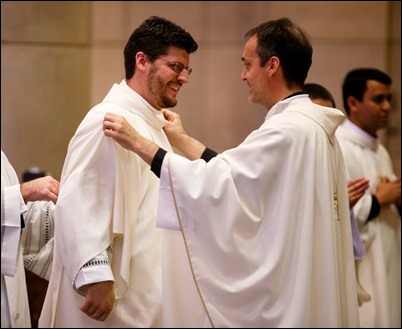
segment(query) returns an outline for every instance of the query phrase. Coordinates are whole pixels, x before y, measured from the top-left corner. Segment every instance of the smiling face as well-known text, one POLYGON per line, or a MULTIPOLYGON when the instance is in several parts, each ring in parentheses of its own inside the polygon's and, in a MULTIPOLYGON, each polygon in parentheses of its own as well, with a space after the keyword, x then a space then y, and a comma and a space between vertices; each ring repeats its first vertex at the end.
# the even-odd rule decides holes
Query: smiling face
POLYGON ((183 84, 189 82, 189 73, 187 69, 189 68, 189 55, 185 50, 174 47, 169 47, 167 53, 150 64, 148 75, 147 88, 148 86, 147 98, 148 102, 157 109, 176 107, 177 102, 176 98, 179 91, 183 84), (182 64, 183 69, 180 73, 178 69, 179 66, 174 64, 182 64))

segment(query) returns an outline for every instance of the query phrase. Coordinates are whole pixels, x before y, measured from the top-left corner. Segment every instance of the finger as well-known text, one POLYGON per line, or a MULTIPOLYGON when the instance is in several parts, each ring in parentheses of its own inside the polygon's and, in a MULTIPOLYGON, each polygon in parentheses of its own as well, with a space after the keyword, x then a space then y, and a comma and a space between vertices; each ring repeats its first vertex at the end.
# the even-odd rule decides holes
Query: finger
POLYGON ((88 306, 85 302, 83 305, 82 303, 79 307, 80 311, 84 312, 82 313, 87 313, 87 312, 89 308, 89 304, 88 306))
POLYGON ((100 312, 96 314, 94 314, 90 317, 98 321, 105 321, 109 314, 110 313, 100 312))
POLYGON ((106 120, 113 122, 115 118, 115 115, 113 113, 109 112, 107 114, 106 112, 105 119, 106 120))
POLYGON ((83 312, 87 314, 87 312, 91 309, 96 309, 91 305, 93 304, 86 301, 84 301, 79 307, 79 309, 83 312))
POLYGON ((96 314, 96 309, 94 308, 89 308, 87 312, 86 313, 87 315, 94 318, 96 314))
POLYGON ((100 318, 99 316, 98 321, 105 321, 109 314, 110 313, 104 313, 100 318))
POLYGON ((51 200, 55 205, 57 203, 58 195, 55 193, 53 193, 50 198, 51 198, 51 200))
POLYGON ((103 123, 103 127, 109 129, 111 126, 112 128, 113 123, 110 121, 109 121, 105 118, 104 122, 103 123))
POLYGON ((104 128, 103 129, 106 134, 107 132, 108 137, 109 136, 111 135, 108 135, 108 133, 111 133, 115 131, 116 130, 112 127, 114 126, 108 125, 104 125, 104 128))

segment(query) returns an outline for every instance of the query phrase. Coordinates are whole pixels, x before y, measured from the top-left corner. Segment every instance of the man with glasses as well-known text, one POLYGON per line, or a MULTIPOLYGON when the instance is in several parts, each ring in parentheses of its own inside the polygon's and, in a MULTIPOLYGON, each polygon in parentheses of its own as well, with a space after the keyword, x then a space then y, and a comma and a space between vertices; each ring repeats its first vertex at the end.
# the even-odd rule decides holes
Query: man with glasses
POLYGON ((151 140, 171 151, 171 147, 163 130, 165 122, 161 109, 173 107, 177 104, 176 96, 183 85, 189 82, 190 68, 190 56, 199 47, 190 34, 176 24, 159 17, 150 17, 134 30, 124 49, 125 79, 119 84, 114 84, 104 100, 89 111, 70 142, 61 177, 61 191, 55 212, 56 220, 60 223, 55 230, 55 248, 52 273, 44 305, 39 323, 39 327, 162 327, 162 231, 156 228, 156 219, 159 181, 137 155, 126 150, 112 140, 104 136, 101 126, 105 113, 110 112, 122 115, 137 129, 151 140))

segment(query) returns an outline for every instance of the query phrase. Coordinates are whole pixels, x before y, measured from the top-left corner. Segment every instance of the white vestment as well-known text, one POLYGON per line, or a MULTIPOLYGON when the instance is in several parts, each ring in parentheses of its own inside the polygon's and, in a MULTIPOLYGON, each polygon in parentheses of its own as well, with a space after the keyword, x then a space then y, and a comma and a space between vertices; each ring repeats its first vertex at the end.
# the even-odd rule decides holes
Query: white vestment
POLYGON ((364 176, 369 180, 369 187, 365 194, 358 202, 353 209, 365 247, 366 255, 363 259, 357 262, 357 275, 362 286, 371 295, 371 300, 361 305, 359 309, 361 327, 380 328, 401 327, 401 218, 395 205, 381 207, 379 215, 367 222, 371 207, 372 201, 371 195, 375 193, 381 176, 385 176, 392 180, 396 178, 390 157, 384 146, 380 144, 379 140, 370 136, 347 119, 337 130, 337 136, 343 152, 346 164, 348 178, 352 179, 364 176))
POLYGON ((1 155, 1 204, 1 274, 1 319, 2 327, 31 327, 30 314, 22 253, 22 249, 30 251, 30 256, 33 261, 30 268, 37 274, 45 278, 46 269, 51 266, 51 259, 44 256, 45 249, 50 251, 46 254, 51 255, 52 247, 48 243, 54 233, 50 228, 47 235, 41 226, 46 225, 53 227, 53 214, 54 204, 50 202, 29 202, 25 205, 20 192, 20 185, 17 174, 2 150, 1 155), (24 214, 25 226, 21 235, 21 214, 24 214), (46 211, 47 221, 43 220, 43 215, 46 211))
POLYGON ((156 226, 159 180, 152 172, 147 164, 134 153, 124 149, 112 139, 105 136, 102 128, 105 114, 111 112, 122 115, 142 134, 168 150, 171 149, 163 130, 164 120, 163 114, 152 107, 124 82, 114 85, 102 103, 91 109, 81 123, 69 144, 68 151, 62 172, 60 192, 55 212, 56 225, 55 230, 55 249, 52 272, 47 293, 39 322, 39 327, 157 327, 162 325, 162 316, 161 231, 156 226), (116 299, 113 310, 104 322, 97 321, 89 317, 78 309, 85 297, 76 292, 74 284, 77 273, 84 264, 106 250, 113 250, 110 260, 110 265, 114 275, 116 299))
POLYGON ((20 215, 26 209, 22 199, 18 177, 15 171, 2 150, 1 155, 1 191, 2 195, 1 220, 1 301, 2 316, 1 319, 2 327, 31 327, 28 298, 23 264, 22 251, 20 247, 20 236, 21 232, 20 221, 20 215))
MULTIPOLYGON (((344 117, 341 111, 314 105, 305 94, 284 100, 273 107, 261 127, 250 134, 242 144, 215 157, 207 163, 202 160, 191 161, 169 152, 162 164, 158 218, 158 226, 176 230, 180 221, 186 248, 182 253, 190 260, 194 288, 186 290, 188 281, 170 295, 164 293, 164 308, 170 307, 172 314, 187 314, 194 311, 192 307, 201 294, 205 308, 202 327, 209 319, 213 327, 358 327, 358 311, 354 261, 345 169, 342 154, 335 136, 335 130, 344 117)), ((175 276, 180 269, 173 263, 171 268, 165 268, 165 272, 175 276)), ((179 315, 176 323, 183 323, 179 315)), ((175 326, 172 318, 171 326, 175 326)))

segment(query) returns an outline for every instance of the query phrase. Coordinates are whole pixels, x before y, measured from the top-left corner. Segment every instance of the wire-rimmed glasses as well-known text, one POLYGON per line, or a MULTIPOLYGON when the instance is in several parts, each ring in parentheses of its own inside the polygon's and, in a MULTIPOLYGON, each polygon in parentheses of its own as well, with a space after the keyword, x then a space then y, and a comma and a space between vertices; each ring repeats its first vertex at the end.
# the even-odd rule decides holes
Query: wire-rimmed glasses
POLYGON ((188 73, 189 76, 192 72, 192 70, 189 66, 188 68, 184 67, 184 65, 180 63, 170 61, 160 57, 158 58, 166 62, 168 65, 175 73, 180 74, 183 70, 184 68, 188 73))

